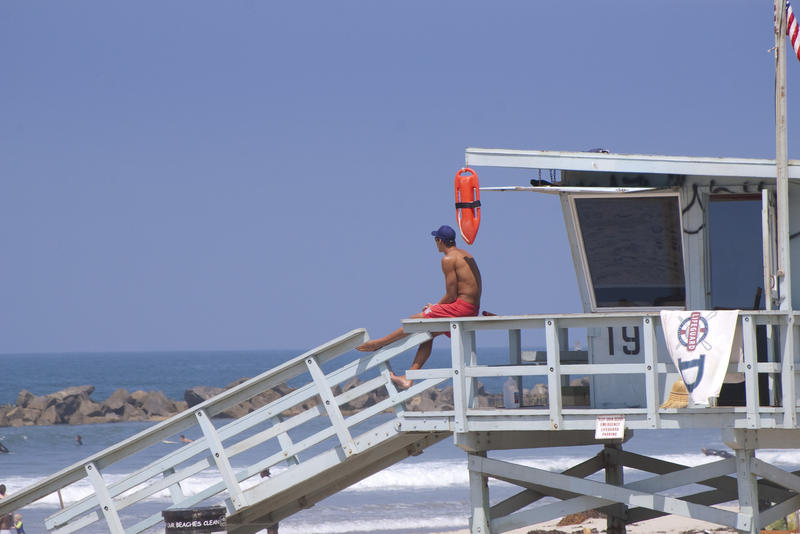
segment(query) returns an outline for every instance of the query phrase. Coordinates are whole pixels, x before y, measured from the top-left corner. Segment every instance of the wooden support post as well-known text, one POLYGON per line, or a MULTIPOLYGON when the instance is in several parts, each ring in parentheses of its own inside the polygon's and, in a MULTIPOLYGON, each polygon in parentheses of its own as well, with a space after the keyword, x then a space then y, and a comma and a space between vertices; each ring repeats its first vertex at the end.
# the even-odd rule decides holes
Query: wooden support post
MULTIPOLYGON (((605 444, 603 453, 605 468, 605 482, 615 486, 622 487, 624 483, 623 476, 623 465, 619 462, 620 452, 623 450, 621 444, 605 444)), ((621 503, 606 507, 607 513, 607 534, 625 534, 626 530, 626 526, 627 506, 621 503)))
POLYGON ((548 372, 547 376, 550 420, 552 429, 557 430, 562 427, 562 401, 560 377, 560 342, 557 332, 557 325, 555 319, 547 319, 545 323, 547 350, 547 362, 548 372))
MULTIPOLYGON (((470 523, 471 534, 490 534, 490 529, 489 525, 490 517, 488 478, 479 471, 469 469, 470 492, 470 496, 472 512, 470 523)), ((467 456, 473 456, 486 457, 486 452, 478 452, 467 456)))
POLYGON ((756 476, 752 471, 752 466, 751 461, 754 457, 754 449, 749 448, 735 450, 736 458, 739 507, 739 513, 745 517, 749 517, 749 529, 745 531, 751 534, 760 534, 759 516, 759 509, 758 490, 756 476))
MULTIPOLYGON (((517 329, 508 330, 509 348, 509 365, 521 365, 521 330, 517 329)), ((518 393, 519 391, 520 406, 523 406, 523 390, 522 377, 520 376, 513 377, 518 393)))
MULTIPOLYGON (((568 328, 558 328, 558 336, 560 349, 564 351, 570 351, 569 340, 569 332, 568 328)), ((571 377, 567 374, 561 374, 561 384, 563 388, 569 386, 571 377)), ((560 355, 559 358, 560 361, 560 355)))
POLYGON ((465 346, 467 343, 466 337, 463 330, 458 323, 454 322, 451 325, 451 354, 452 362, 454 402, 454 419, 456 432, 468 432, 466 413, 468 405, 467 387, 467 383, 465 375, 465 346))
MULTIPOLYGON (((477 355, 475 341, 475 331, 473 330, 466 332, 462 332, 464 344, 464 352, 467 366, 473 366, 477 365, 477 355)), ((466 382, 467 402, 467 406, 471 408, 477 408, 479 400, 477 396, 477 378, 473 377, 466 382)))
POLYGON ((790 208, 789 201, 787 120, 786 85, 786 29, 787 25, 785 0, 775 0, 774 8, 775 20, 775 37, 776 71, 775 75, 776 175, 777 231, 778 266, 777 275, 777 284, 779 289, 780 309, 788 312, 792 311, 791 255, 789 212, 790 208))
POLYGON ((660 393, 658 385, 658 374, 657 369, 658 359, 655 334, 654 319, 650 317, 644 317, 642 327, 644 355, 644 359, 646 367, 645 374, 645 391, 648 421, 650 424, 651 428, 658 428, 659 422, 659 416, 658 409, 660 402, 660 393))
POLYGON ((750 315, 744 315, 741 319, 743 344, 743 362, 744 366, 747 419, 747 424, 748 428, 758 428, 760 421, 759 413, 760 399, 758 384, 757 359, 757 350, 756 331, 755 324, 750 315))

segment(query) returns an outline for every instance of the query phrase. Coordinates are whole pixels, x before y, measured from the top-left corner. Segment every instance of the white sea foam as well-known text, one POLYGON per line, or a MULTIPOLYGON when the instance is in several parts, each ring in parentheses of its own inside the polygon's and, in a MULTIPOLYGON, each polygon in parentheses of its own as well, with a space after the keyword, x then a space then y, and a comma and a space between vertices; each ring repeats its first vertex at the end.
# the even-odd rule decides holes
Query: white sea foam
POLYGON ((427 462, 408 464, 398 464, 377 473, 353 485, 345 491, 372 491, 376 490, 393 491, 403 491, 416 488, 445 488, 455 486, 462 486, 468 484, 468 473, 466 461, 462 462, 427 462))
POLYGON ((395 518, 356 520, 351 519, 338 521, 309 522, 303 521, 281 523, 279 530, 281 534, 327 534, 347 532, 361 532, 427 530, 465 528, 469 525, 464 516, 430 516, 426 517, 412 516, 404 516, 395 518))
MULTIPOLYGON (((388 492, 397 492, 454 488, 468 488, 469 476, 466 460, 400 463, 379 472, 343 490, 345 492, 388 492)), ((564 471, 589 457, 563 455, 548 457, 513 457, 506 460, 522 465, 553 472, 564 471)), ((800 466, 800 450, 787 450, 765 449, 758 451, 757 456, 767 462, 792 470, 800 466)), ((185 495, 196 494, 220 480, 216 471, 207 471, 193 476, 180 483, 185 495)), ((694 466, 720 460, 718 456, 707 456, 701 453, 658 454, 654 458, 683 465, 694 466)), ((76 502, 92 494, 94 490, 88 480, 84 479, 61 490, 61 499, 66 503, 76 502)), ((3 480, 11 493, 29 486, 40 479, 12 476, 3 480)), ((59 506, 59 494, 52 494, 37 502, 33 506, 59 506)), ((170 497, 168 490, 162 490, 149 498, 154 501, 169 501, 170 497)), ((112 483, 123 478, 118 474, 104 474, 105 481, 112 483)), ((241 484, 247 488, 260 482, 259 477, 252 477, 241 484)), ((273 476, 278 476, 287 468, 277 466, 272 469, 273 476)), ((626 477, 636 470, 625 468, 626 477)), ((506 484, 490 479, 490 484, 506 484)), ((647 475, 636 475, 635 479, 647 475)))
MULTIPOLYGON (((79 501, 95 493, 90 481, 83 479, 37 501, 29 506, 41 506, 45 507, 60 506, 61 500, 66 505, 79 501)), ((219 481, 219 476, 212 472, 205 472, 186 479, 180 483, 185 496, 196 494, 219 481)), ((9 479, 8 485, 12 494, 15 487, 23 488, 37 481, 18 477, 9 479)), ((169 490, 165 489, 155 493, 147 499, 156 502, 167 502, 171 500, 169 490)), ((104 480, 110 485, 122 479, 125 475, 104 474, 104 480)), ((255 484, 258 480, 249 480, 242 484, 245 488, 255 484)), ((129 491, 134 492, 142 487, 136 487, 129 491)))

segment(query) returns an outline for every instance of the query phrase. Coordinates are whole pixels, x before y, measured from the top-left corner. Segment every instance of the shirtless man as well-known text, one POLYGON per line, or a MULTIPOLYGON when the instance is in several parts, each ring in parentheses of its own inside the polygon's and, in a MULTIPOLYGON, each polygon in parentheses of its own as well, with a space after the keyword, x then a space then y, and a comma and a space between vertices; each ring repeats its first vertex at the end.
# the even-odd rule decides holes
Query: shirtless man
MULTIPOLYGON (((468 252, 455 247, 455 231, 447 224, 430 233, 434 236, 438 251, 444 254, 441 265, 445 280, 446 293, 437 304, 429 304, 423 308, 422 312, 411 316, 411 318, 433 318, 474 316, 478 315, 482 290, 481 276, 474 258, 468 252)), ((369 341, 357 347, 359 351, 368 352, 375 351, 408 335, 401 328, 382 338, 369 341)), ((415 370, 422 367, 431 354, 433 338, 420 345, 410 369, 415 370)), ((412 381, 392 373, 391 380, 403 390, 411 386, 412 381)), ((434 332, 433 337, 443 334, 450 334, 447 332, 434 332)))

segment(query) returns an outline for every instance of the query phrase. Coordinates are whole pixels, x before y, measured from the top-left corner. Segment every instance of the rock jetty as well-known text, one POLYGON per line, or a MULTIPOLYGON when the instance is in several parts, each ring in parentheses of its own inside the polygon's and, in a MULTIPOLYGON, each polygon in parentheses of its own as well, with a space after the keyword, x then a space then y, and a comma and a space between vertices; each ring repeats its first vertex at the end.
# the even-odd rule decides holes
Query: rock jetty
MULTIPOLYGON (((38 396, 26 390, 20 392, 14 405, 0 405, 0 426, 56 425, 61 424, 75 425, 129 421, 161 421, 192 407, 230 388, 245 382, 248 378, 242 378, 223 388, 203 386, 196 386, 185 390, 183 401, 168 399, 161 391, 146 391, 138 390, 131 393, 124 389, 117 390, 107 399, 100 403, 90 398, 96 387, 89 385, 72 387, 46 395, 38 396)), ((415 411, 448 410, 453 408, 453 390, 451 386, 441 389, 430 389, 406 402, 406 409, 415 411)), ((222 413, 217 417, 238 418, 294 390, 290 386, 281 384, 222 413)), ((347 416, 387 398, 385 389, 380 388, 341 405, 342 412, 347 416)), ((547 385, 539 384, 531 390, 524 390, 523 404, 527 406, 543 406, 547 404, 547 385)), ((502 405, 502 395, 487 393, 480 383, 477 392, 479 407, 493 407, 502 405)), ((352 379, 334 389, 335 395, 340 395, 358 386, 361 382, 357 379, 352 379)), ((316 405, 315 397, 287 411, 284 415, 291 416, 316 405)), ((582 390, 585 384, 576 381, 572 384, 582 390)))
POLYGON ((103 402, 96 402, 90 398, 96 387, 89 385, 72 387, 43 396, 37 396, 26 390, 20 392, 14 405, 0 405, 0 426, 27 426, 31 425, 84 424, 130 421, 159 421, 188 408, 187 402, 170 400, 160 391, 136 391, 131 393, 124 389, 119 389, 103 402))

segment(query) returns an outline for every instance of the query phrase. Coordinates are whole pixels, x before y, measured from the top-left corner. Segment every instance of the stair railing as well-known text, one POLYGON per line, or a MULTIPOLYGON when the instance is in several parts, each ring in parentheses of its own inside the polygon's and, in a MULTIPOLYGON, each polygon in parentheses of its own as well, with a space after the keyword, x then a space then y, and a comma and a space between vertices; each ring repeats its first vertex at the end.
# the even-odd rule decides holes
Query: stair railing
POLYGON ((260 479, 259 474, 280 464, 287 464, 281 473, 282 485, 291 477, 290 471, 301 464, 301 456, 314 456, 326 447, 340 450, 342 460, 360 453, 353 427, 374 424, 375 417, 387 411, 403 412, 405 401, 427 389, 441 383, 444 379, 421 380, 407 390, 398 391, 390 379, 390 360, 430 338, 428 333, 414 334, 373 353, 364 353, 340 367, 330 370, 330 362, 368 340, 366 330, 358 329, 334 339, 106 449, 0 501, 0 513, 16 510, 81 481, 88 480, 94 490, 92 494, 63 508, 47 518, 44 524, 49 531, 64 534, 78 531, 103 518, 113 534, 141 532, 162 521, 161 513, 136 513, 139 522, 124 527, 120 512, 129 507, 145 504, 160 492, 169 492, 170 503, 163 508, 188 508, 224 499, 229 514, 251 505, 245 493, 246 485, 267 484, 279 477, 260 479), (103 472, 121 460, 133 461, 136 454, 186 431, 195 426, 200 428, 202 436, 112 482, 108 481, 103 472), (302 375, 308 380, 292 391, 237 419, 213 419, 225 411, 302 375), (347 416, 342 413, 341 406, 381 388, 385 388, 386 398, 347 416), (245 467, 233 467, 231 459, 255 447, 264 447, 265 456, 245 467), (215 473, 209 486, 190 493, 185 486, 187 479, 208 471, 215 473), (373 375, 347 391, 338 392, 337 386, 365 374, 373 375), (330 423, 319 429, 319 420, 330 423), (316 426, 307 425, 316 419, 316 426), (301 437, 295 442, 292 435, 301 437))

